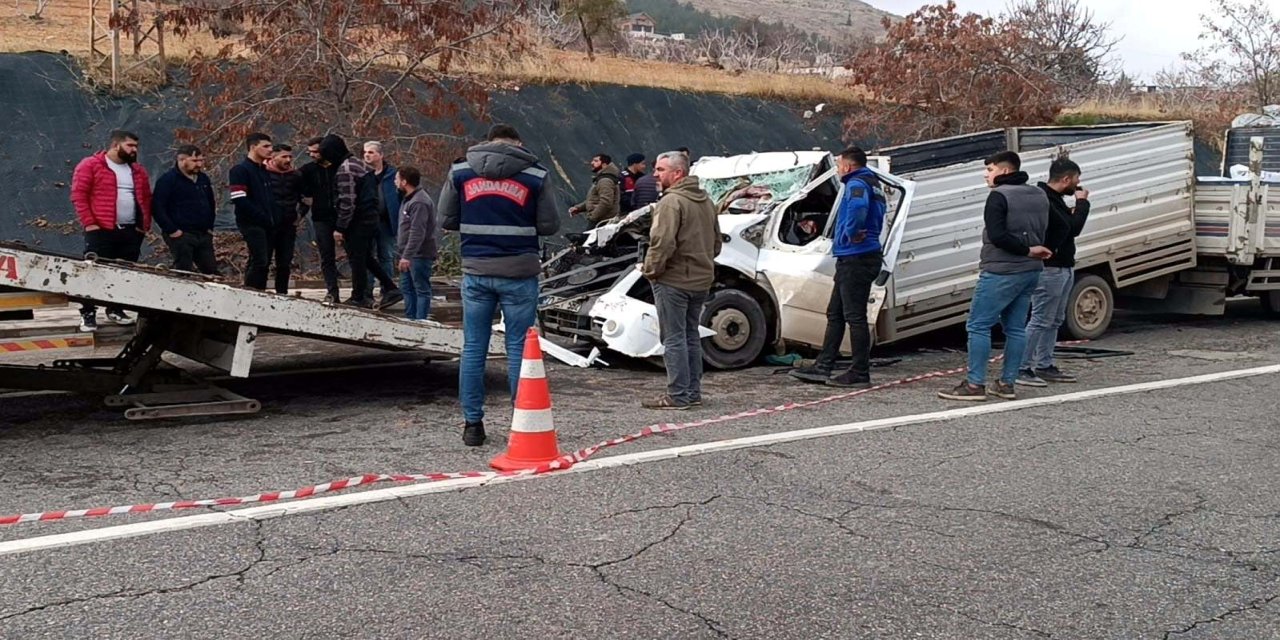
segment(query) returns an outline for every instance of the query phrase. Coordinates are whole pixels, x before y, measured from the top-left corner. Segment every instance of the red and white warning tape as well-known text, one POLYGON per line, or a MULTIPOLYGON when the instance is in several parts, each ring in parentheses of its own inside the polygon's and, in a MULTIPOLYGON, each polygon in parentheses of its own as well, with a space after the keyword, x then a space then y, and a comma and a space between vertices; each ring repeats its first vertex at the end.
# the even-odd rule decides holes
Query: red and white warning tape
MULTIPOLYGON (((596 444, 566 455, 533 469, 501 472, 482 471, 418 474, 368 474, 287 491, 268 492, 246 496, 199 500, 192 500, 74 510, 39 512, 0 517, 0 525, 47 521, 211 507, 224 507, 307 498, 330 492, 379 483, 435 482, 458 479, 544 474, 566 469, 593 456, 602 450, 656 435, 830 404, 877 391, 963 373, 966 367, 921 374, 815 400, 789 403, 684 423, 661 423, 647 426, 636 432, 596 444)), ((1080 344, 1085 341, 1079 341, 1059 344, 1080 344)), ((998 355, 992 362, 1001 360, 998 355)))

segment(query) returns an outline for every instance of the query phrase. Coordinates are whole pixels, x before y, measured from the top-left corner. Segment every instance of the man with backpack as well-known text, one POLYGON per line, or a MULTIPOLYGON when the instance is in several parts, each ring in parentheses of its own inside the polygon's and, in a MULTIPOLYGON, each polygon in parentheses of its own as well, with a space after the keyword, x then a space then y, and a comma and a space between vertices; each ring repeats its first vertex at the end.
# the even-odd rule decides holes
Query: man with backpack
POLYGON ((396 284, 378 262, 374 253, 374 243, 378 234, 379 213, 376 175, 364 160, 351 154, 344 140, 339 136, 330 133, 319 145, 322 158, 337 167, 334 175, 335 205, 337 216, 334 235, 335 240, 341 240, 345 246, 352 276, 352 294, 345 304, 365 308, 374 308, 369 279, 371 273, 381 285, 383 296, 376 306, 380 309, 387 308, 402 300, 403 296, 396 284))

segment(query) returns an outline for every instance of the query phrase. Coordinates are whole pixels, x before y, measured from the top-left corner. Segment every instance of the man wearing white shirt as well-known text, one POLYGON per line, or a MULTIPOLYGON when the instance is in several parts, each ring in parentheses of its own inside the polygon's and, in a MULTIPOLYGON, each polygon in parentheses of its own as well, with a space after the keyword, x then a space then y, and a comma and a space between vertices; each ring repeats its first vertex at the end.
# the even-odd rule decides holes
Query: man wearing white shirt
MULTIPOLYGON (((148 174, 138 162, 138 136, 130 131, 112 130, 108 149, 82 160, 75 168, 72 179, 71 200, 85 233, 85 253, 105 259, 136 262, 140 256, 141 242, 151 226, 151 204, 152 196, 148 174)), ((82 308, 81 332, 96 331, 96 307, 86 303, 82 308)), ((121 325, 133 324, 134 320, 120 306, 108 305, 107 319, 121 325)))

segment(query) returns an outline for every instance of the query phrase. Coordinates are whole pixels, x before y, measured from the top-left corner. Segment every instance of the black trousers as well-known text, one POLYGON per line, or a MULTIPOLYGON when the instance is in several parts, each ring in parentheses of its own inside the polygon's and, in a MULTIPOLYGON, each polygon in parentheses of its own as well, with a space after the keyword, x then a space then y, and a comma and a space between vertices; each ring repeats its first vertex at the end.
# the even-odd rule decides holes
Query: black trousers
POLYGON ((319 254, 321 271, 326 284, 326 290, 336 298, 339 290, 339 275, 336 260, 336 242, 334 236, 336 229, 335 223, 331 221, 313 220, 312 225, 314 230, 316 246, 319 254))
POLYGON ((853 361, 849 371, 859 379, 870 380, 870 329, 868 323, 867 310, 871 289, 881 268, 882 256, 880 252, 837 258, 835 281, 827 311, 827 324, 822 349, 816 363, 819 368, 831 369, 838 358, 846 326, 849 330, 853 361))
POLYGON ((166 234, 164 239, 172 254, 175 270, 191 272, 197 269, 201 273, 211 275, 217 274, 217 266, 212 233, 208 231, 184 231, 180 237, 174 238, 166 234))
MULTIPOLYGON (((139 258, 144 235, 134 224, 124 228, 114 229, 103 229, 85 232, 85 254, 94 254, 99 258, 132 262, 136 262, 139 258)), ((86 317, 96 317, 96 307, 91 304, 82 304, 81 314, 86 317)), ((108 313, 120 313, 124 309, 115 305, 107 305, 108 313)))
POLYGON ((270 266, 274 257, 275 267, 275 291, 280 294, 287 294, 296 237, 296 226, 287 224, 272 228, 248 224, 238 226, 249 252, 249 259, 245 275, 245 286, 261 290, 266 288, 270 266))
POLYGON ((399 289, 378 261, 375 250, 378 228, 376 224, 353 224, 343 234, 344 242, 351 271, 352 283, 352 300, 356 302, 372 302, 372 288, 369 278, 370 274, 378 281, 384 294, 399 289))

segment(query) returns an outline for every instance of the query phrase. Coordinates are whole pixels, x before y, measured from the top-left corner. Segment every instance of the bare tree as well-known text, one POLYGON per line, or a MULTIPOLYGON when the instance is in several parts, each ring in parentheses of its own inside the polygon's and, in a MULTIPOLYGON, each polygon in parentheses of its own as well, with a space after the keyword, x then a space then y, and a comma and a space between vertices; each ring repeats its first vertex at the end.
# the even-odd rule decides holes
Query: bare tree
POLYGON ((1024 63, 1041 70, 1056 83, 1065 102, 1072 103, 1089 96, 1097 85, 1107 77, 1112 53, 1119 40, 1111 35, 1111 23, 1099 22, 1092 10, 1081 6, 1080 0, 1014 0, 1007 9, 1005 21, 1026 36, 1024 41, 1027 45, 1021 53, 1025 58, 1024 63))
POLYGON ((1184 59, 1198 72, 1202 83, 1229 89, 1234 88, 1243 89, 1248 103, 1257 108, 1280 102, 1280 23, 1265 0, 1216 0, 1212 11, 1201 15, 1202 32, 1199 38, 1205 44, 1201 49, 1183 55, 1184 59))
POLYGON ((626 9, 621 0, 561 0, 560 9, 565 17, 577 22, 586 45, 589 60, 595 60, 595 40, 602 36, 610 35, 617 36, 617 22, 626 16, 626 9))
POLYGON ((530 21, 542 41, 558 49, 563 49, 573 44, 582 36, 579 25, 566 22, 563 15, 556 7, 549 4, 543 4, 532 9, 530 21))

